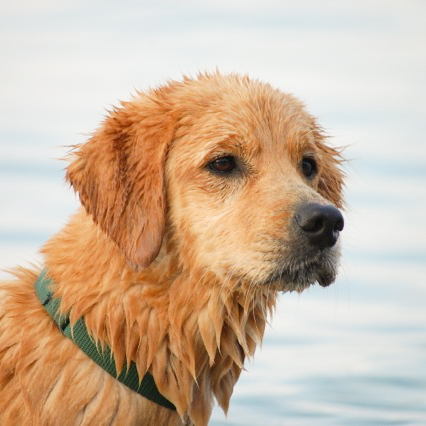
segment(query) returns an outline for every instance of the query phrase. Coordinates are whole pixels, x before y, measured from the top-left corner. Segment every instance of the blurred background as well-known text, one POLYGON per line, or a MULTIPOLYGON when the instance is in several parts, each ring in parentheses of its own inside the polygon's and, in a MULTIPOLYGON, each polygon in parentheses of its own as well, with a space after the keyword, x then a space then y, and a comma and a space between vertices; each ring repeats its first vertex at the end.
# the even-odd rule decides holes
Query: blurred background
POLYGON ((17 0, 13 2, 0 2, 0 270, 40 260, 37 249, 65 223, 78 204, 73 192, 64 182, 64 158, 69 146, 83 142, 102 120, 106 109, 134 93, 186 74, 193 76, 200 71, 240 72, 270 83, 301 98, 329 134, 332 146, 347 146, 346 226, 342 236, 344 253, 339 280, 327 290, 316 286, 299 295, 283 293, 263 344, 235 388, 227 421, 218 407, 213 412, 211 425, 384 424, 426 424, 426 83, 426 3, 422 0, 275 1, 271 0, 147 1, 17 0))

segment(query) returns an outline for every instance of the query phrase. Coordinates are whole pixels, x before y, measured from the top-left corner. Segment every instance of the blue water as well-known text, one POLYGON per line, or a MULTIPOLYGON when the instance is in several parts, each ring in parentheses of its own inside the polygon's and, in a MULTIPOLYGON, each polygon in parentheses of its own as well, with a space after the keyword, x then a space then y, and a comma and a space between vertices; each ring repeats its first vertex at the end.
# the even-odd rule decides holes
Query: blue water
POLYGON ((335 2, 291 1, 287 2, 223 1, 97 2, 32 2, 23 0, 0 6, 0 269, 39 260, 38 248, 51 234, 61 228, 78 204, 71 190, 63 183, 66 147, 83 142, 98 125, 107 108, 136 90, 154 86, 166 79, 213 69, 249 73, 301 98, 326 129, 334 146, 346 146, 347 200, 343 238, 344 255, 338 281, 328 289, 314 287, 300 295, 283 294, 262 346, 237 383, 227 420, 219 409, 214 409, 211 425, 253 425, 426 424, 426 85, 426 3, 419 1, 389 2, 384 0, 335 2))

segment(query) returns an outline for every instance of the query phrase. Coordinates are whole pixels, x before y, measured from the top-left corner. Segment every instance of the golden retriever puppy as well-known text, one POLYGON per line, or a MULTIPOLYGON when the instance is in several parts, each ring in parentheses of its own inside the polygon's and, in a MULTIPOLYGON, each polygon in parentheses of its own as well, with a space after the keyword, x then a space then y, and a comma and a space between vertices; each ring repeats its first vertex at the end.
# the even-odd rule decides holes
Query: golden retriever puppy
POLYGON ((252 356, 264 333, 267 316, 274 308, 278 292, 301 291, 316 282, 325 287, 335 280, 339 256, 339 233, 344 226, 341 213, 343 176, 340 170, 341 157, 337 151, 327 146, 321 129, 297 99, 268 85, 245 77, 216 73, 172 83, 136 96, 113 110, 88 142, 74 149, 65 177, 79 195, 82 207, 64 228, 43 247, 44 264, 38 270, 16 269, 13 280, 0 283, 0 425, 207 425, 215 399, 225 412, 246 357, 252 356), (95 346, 95 353, 86 356, 85 344, 95 346), (79 342, 77 327, 83 326, 84 342, 79 342), (132 388, 125 379, 136 381, 132 388))

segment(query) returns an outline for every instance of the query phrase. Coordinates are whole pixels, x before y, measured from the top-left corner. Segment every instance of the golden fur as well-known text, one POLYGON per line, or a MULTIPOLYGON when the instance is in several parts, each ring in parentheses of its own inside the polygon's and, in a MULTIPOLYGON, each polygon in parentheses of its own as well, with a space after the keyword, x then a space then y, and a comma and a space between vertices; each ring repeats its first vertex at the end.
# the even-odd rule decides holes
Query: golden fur
MULTIPOLYGON (((127 388, 103 371, 57 329, 35 295, 33 284, 40 270, 17 269, 14 280, 0 283, 0 424, 39 425, 150 425, 207 424, 215 399, 225 412, 246 357, 251 356, 262 339, 268 314, 273 310, 278 291, 302 290, 316 280, 307 276, 304 282, 287 282, 274 277, 274 272, 291 255, 292 241, 290 221, 296 205, 305 199, 342 206, 342 178, 339 153, 325 144, 322 132, 300 102, 266 84, 233 75, 225 76, 215 73, 168 84, 145 94, 141 93, 111 112, 102 126, 87 143, 77 147, 71 156, 66 178, 79 194, 82 206, 67 225, 43 247, 44 263, 55 285, 56 296, 61 297, 61 312, 69 312, 72 324, 83 316, 91 334, 99 343, 111 345, 119 371, 126 360, 134 360, 140 375, 151 372, 161 393, 176 405, 177 412, 156 405, 127 388), (227 179, 207 167, 215 159, 231 154, 241 160, 241 172, 227 179), (315 156, 318 166, 317 176, 309 182, 301 176, 299 165, 304 153, 315 156)), ((318 268, 330 268, 334 278, 338 255, 337 249, 318 268)))

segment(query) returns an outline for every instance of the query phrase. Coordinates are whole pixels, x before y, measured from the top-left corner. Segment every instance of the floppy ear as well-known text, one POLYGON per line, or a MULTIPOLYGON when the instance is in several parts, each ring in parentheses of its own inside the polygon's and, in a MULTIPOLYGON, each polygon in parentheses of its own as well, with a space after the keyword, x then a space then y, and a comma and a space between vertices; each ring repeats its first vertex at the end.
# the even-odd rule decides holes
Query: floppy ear
POLYGON ((131 265, 136 268, 145 268, 154 260, 160 249, 165 230, 165 211, 166 205, 164 169, 167 151, 174 134, 175 120, 170 108, 160 99, 156 99, 144 95, 130 102, 122 103, 121 107, 112 111, 102 126, 88 142, 77 147, 67 171, 66 178, 78 193, 82 204, 93 219, 101 228, 118 246, 131 265))
POLYGON ((341 168, 341 163, 344 161, 340 152, 337 150, 322 143, 319 146, 322 159, 322 168, 319 179, 318 186, 318 191, 327 199, 334 203, 337 207, 342 208, 344 204, 343 198, 344 174, 341 168))
POLYGON ((320 157, 321 167, 318 184, 318 191, 322 196, 330 201, 340 208, 344 206, 343 195, 344 180, 345 175, 341 168, 341 165, 344 160, 340 151, 327 145, 326 142, 326 137, 322 129, 318 125, 315 119, 313 117, 311 127, 311 134, 314 136, 320 157))

